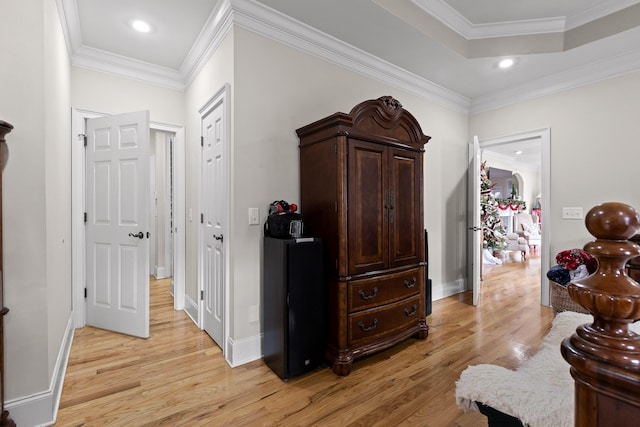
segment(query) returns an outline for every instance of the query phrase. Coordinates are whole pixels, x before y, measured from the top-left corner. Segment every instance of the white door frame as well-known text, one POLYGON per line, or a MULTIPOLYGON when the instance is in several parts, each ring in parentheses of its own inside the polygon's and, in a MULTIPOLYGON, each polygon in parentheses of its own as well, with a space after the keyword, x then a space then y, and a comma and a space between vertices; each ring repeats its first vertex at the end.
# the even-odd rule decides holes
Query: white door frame
POLYGON ((541 304, 547 306, 550 304, 549 299, 549 284, 546 274, 549 269, 549 254, 551 230, 550 212, 552 212, 550 191, 551 187, 550 165, 551 159, 551 133, 550 128, 544 128, 505 136, 480 140, 480 148, 490 150, 491 146, 504 144, 512 142, 540 139, 541 143, 541 203, 544 210, 548 212, 545 216, 544 212, 541 219, 542 234, 541 251, 541 304))
POLYGON ((480 175, 481 167, 479 141, 478 137, 474 135, 472 143, 469 144, 469 153, 468 182, 471 187, 468 192, 469 202, 468 217, 468 232, 472 238, 469 238, 470 246, 467 251, 470 258, 468 261, 468 274, 473 294, 472 303, 475 307, 479 303, 482 269, 482 263, 483 257, 481 243, 482 230, 480 221, 481 203, 481 179, 480 175))
MULTIPOLYGON (((83 141, 77 136, 85 133, 85 119, 101 117, 109 114, 72 108, 71 143, 72 181, 71 185, 72 197, 71 227, 72 231, 72 303, 74 328, 79 328, 86 325, 86 313, 84 291, 86 284, 85 236, 84 224, 85 200, 85 155, 83 141)), ((163 130, 175 133, 173 160, 174 166, 174 267, 173 275, 174 287, 174 310, 184 310, 185 279, 185 158, 184 127, 175 125, 150 122, 151 129, 163 130)))
MULTIPOLYGON (((231 240, 229 230, 233 229, 231 210, 232 198, 231 166, 231 152, 230 148, 231 132, 230 86, 228 82, 199 109, 200 121, 218 104, 223 103, 225 134, 225 138, 223 142, 225 177, 225 198, 222 202, 226 208, 225 216, 227 220, 222 234, 226 237, 222 242, 225 255, 224 260, 224 296, 223 307, 224 311, 223 318, 223 354, 228 363, 233 366, 229 358, 231 354, 231 346, 229 338, 230 310, 229 302, 230 288, 230 266, 231 240)), ((201 225, 198 229, 198 287, 198 295, 204 291, 203 253, 201 249, 204 241, 203 230, 201 225)), ((203 314, 204 310, 204 301, 198 297, 198 326, 204 330, 203 314)), ((203 174, 202 161, 199 161, 198 191, 200 202, 202 202, 202 178, 203 174)))

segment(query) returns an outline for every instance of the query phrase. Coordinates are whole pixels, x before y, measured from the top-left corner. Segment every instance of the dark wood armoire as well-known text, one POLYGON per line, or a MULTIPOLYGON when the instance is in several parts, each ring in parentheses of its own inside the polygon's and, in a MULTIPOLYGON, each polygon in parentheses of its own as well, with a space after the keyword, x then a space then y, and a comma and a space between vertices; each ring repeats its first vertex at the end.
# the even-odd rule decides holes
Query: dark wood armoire
POLYGON ((337 113, 298 129, 300 148, 301 209, 308 234, 322 238, 325 243, 328 333, 326 357, 337 375, 349 375, 354 359, 389 347, 412 336, 423 339, 428 335, 425 310, 425 259, 423 205, 423 160, 424 146, 430 138, 423 133, 416 119, 394 98, 386 96, 358 104, 348 113, 337 113))

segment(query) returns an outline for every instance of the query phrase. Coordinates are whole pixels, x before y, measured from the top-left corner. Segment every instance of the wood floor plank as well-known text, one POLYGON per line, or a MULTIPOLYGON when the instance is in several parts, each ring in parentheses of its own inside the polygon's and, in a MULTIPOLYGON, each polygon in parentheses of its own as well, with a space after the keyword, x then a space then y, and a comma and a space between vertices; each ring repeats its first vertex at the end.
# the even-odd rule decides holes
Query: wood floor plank
POLYGON ((282 381, 260 360, 234 368, 228 366, 219 347, 182 312, 174 312, 169 280, 151 281, 150 338, 145 340, 88 327, 76 331, 67 368, 56 426, 377 426, 487 426, 486 419, 478 413, 464 414, 455 404, 455 383, 464 369, 473 364, 492 363, 513 369, 535 353, 553 318, 552 309, 540 305, 540 258, 534 254, 525 262, 507 259, 503 265, 485 267, 479 306, 472 307, 470 291, 433 302, 433 314, 428 317, 429 337, 425 340, 409 339, 388 350, 357 360, 349 377, 337 377, 326 365, 304 375, 282 381))

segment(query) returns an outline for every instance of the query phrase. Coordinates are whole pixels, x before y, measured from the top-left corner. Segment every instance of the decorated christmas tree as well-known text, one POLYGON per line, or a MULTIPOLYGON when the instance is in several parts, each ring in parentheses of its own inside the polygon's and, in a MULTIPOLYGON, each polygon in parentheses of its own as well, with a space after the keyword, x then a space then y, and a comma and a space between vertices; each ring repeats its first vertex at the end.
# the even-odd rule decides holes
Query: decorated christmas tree
POLYGON ((494 250, 498 249, 502 249, 506 247, 506 231, 500 217, 498 210, 498 203, 493 193, 493 185, 487 176, 486 165, 484 161, 481 166, 481 226, 483 230, 483 248, 494 250))

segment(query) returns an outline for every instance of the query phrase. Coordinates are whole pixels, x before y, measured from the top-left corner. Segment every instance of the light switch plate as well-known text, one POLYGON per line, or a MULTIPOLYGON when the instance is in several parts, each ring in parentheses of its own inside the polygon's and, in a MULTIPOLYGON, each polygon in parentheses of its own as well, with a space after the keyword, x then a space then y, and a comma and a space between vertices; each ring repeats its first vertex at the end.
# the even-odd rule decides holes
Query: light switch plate
POLYGON ((248 224, 251 225, 259 225, 260 221, 259 210, 259 208, 249 208, 248 211, 248 224))
POLYGON ((579 220, 584 219, 583 208, 581 207, 563 207, 562 210, 562 219, 579 220))

